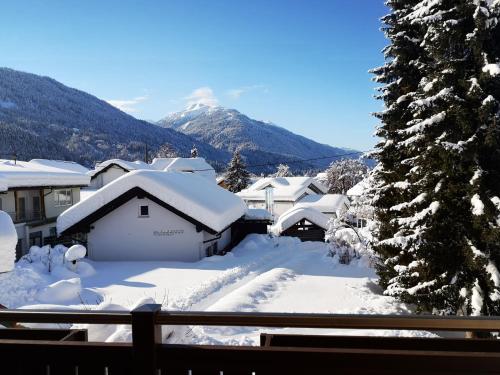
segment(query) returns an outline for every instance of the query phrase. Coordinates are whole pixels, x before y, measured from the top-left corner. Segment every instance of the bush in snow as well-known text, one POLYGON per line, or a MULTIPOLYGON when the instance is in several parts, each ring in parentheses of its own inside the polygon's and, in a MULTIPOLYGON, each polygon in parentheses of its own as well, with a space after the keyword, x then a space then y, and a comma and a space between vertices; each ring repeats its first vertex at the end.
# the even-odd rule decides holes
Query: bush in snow
POLYGON ((30 248, 28 254, 24 255, 19 261, 19 265, 27 264, 31 264, 40 271, 42 271, 50 273, 55 267, 64 265, 64 256, 67 249, 64 245, 57 245, 53 248, 49 245, 42 246, 44 247, 33 246, 30 248))
POLYGON ((14 267, 16 250, 16 247, 18 239, 16 229, 14 225, 10 216, 4 211, 0 211, 0 273, 5 272, 12 271, 14 267))
POLYGON ((340 218, 331 218, 328 223, 328 229, 326 232, 325 239, 329 245, 329 252, 330 256, 337 256, 340 263, 345 264, 349 264, 353 258, 359 258, 359 249, 364 246, 359 235, 356 230, 340 218))
POLYGON ((387 3, 393 12, 383 18, 385 33, 391 44, 384 49, 387 64, 373 71, 376 81, 384 85, 379 89, 385 110, 375 115, 382 121, 376 135, 380 138, 375 155, 380 164, 374 169, 375 191, 374 202, 378 221, 376 251, 381 260, 377 266, 381 285, 387 294, 417 305, 418 310, 447 314, 500 315, 500 278, 496 267, 500 259, 500 75, 491 70, 491 66, 499 66, 500 6, 499 1, 471 0, 440 1, 414 0, 392 0, 387 3))
POLYGON ((87 252, 86 248, 82 245, 77 244, 72 246, 68 248, 64 255, 64 259, 67 266, 71 271, 76 272, 77 268, 77 262, 85 257, 87 252))

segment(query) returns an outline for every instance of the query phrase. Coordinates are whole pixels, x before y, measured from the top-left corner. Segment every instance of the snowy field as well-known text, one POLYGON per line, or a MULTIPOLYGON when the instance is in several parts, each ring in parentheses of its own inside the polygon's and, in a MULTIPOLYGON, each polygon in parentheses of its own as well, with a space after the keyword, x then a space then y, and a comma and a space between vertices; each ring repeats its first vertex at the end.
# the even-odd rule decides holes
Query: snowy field
MULTIPOLYGON (((328 256, 328 246, 319 242, 301 242, 294 238, 271 238, 265 235, 251 235, 230 253, 224 256, 214 256, 195 263, 165 262, 94 262, 86 260, 79 264, 75 274, 62 264, 65 248, 59 247, 51 250, 51 273, 47 272, 49 263, 46 248, 33 248, 28 258, 20 261, 13 272, 0 275, 0 303, 12 308, 64 308, 117 310, 130 309, 144 302, 159 303, 167 310, 195 310, 218 311, 381 314, 405 314, 411 312, 406 306, 381 294, 368 255, 347 265, 339 264, 337 259, 328 256)), ((258 345, 260 332, 297 332, 297 329, 269 329, 230 327, 177 327, 173 330, 165 326, 164 331, 165 341, 178 342, 241 344, 258 345)), ((87 326, 91 340, 121 341, 130 339, 130 328, 125 326, 105 327, 87 326)), ((426 335, 418 332, 357 331, 350 334, 415 335, 426 335)), ((307 330, 308 333, 346 333, 340 330, 307 330)))

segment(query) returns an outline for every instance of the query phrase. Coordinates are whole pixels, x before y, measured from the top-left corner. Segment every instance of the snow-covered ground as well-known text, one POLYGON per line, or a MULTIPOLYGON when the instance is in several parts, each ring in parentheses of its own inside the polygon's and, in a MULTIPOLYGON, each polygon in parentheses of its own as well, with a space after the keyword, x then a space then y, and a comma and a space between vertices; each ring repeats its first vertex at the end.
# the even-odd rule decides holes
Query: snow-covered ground
MULTIPOLYGON (((284 237, 274 238, 264 235, 250 235, 232 252, 222 256, 214 256, 195 263, 167 262, 94 262, 87 260, 79 263, 76 274, 61 263, 65 249, 61 247, 51 250, 51 274, 48 270, 47 249, 33 249, 29 260, 20 261, 13 272, 0 275, 0 303, 12 308, 27 308, 130 309, 142 302, 155 302, 163 305, 163 309, 180 310, 288 312, 379 314, 401 314, 410 313, 409 309, 392 298, 382 295, 376 283, 376 276, 366 256, 347 265, 339 264, 336 258, 329 257, 327 245, 317 242, 303 243, 296 239, 284 237)), ((174 336, 178 342, 242 344, 257 344, 260 332, 275 332, 279 330, 239 327, 176 327, 174 336)), ((90 339, 116 341, 130 339, 130 329, 126 327, 91 327, 90 339)), ((314 333, 339 333, 344 331, 320 330, 307 330, 314 333)), ((379 331, 370 334, 399 334, 399 332, 379 331)), ((355 331, 351 334, 365 334, 369 332, 355 331)), ((420 333, 406 332, 412 336, 420 333)), ((291 329, 279 329, 290 333, 291 329)))

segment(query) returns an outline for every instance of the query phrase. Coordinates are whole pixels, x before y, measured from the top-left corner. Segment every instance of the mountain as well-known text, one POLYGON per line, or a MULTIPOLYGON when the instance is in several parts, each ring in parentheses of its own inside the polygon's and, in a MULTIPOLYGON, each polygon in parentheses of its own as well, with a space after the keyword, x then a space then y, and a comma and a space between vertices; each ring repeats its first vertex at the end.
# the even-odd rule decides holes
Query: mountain
POLYGON ((20 159, 43 158, 73 160, 91 167, 95 162, 113 158, 119 158, 131 160, 144 159, 146 143, 152 154, 164 143, 170 143, 180 155, 187 155, 194 144, 198 148, 199 154, 217 166, 221 166, 229 160, 230 154, 172 129, 159 127, 146 121, 139 120, 121 111, 104 101, 84 92, 66 86, 50 78, 4 68, 0 68, 0 158, 10 157, 14 153, 20 159))
MULTIPOLYGON (((217 106, 209 106, 201 104, 194 104, 183 111, 171 114, 158 122, 160 126, 178 131, 190 136, 201 142, 207 143, 220 150, 226 150, 232 153, 238 149, 245 158, 249 165, 279 162, 289 163, 292 169, 317 168, 324 168, 336 159, 332 158, 303 162, 296 161, 346 154, 353 151, 318 143, 307 138, 293 133, 276 125, 252 119, 234 109, 229 109, 217 106)), ((275 165, 268 168, 262 167, 261 170, 276 170, 275 165)))

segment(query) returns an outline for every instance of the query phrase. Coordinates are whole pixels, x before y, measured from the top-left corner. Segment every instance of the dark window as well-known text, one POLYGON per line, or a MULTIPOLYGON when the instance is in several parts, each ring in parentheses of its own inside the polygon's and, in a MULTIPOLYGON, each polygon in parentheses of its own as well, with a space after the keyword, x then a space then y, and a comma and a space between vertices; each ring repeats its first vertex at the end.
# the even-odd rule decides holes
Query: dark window
POLYGON ((149 206, 140 206, 140 215, 141 217, 145 217, 149 216, 149 206))

